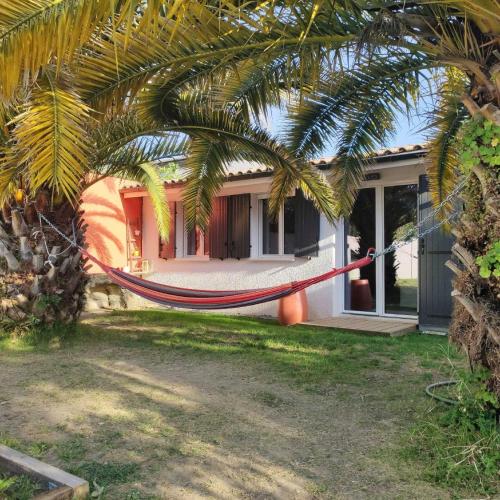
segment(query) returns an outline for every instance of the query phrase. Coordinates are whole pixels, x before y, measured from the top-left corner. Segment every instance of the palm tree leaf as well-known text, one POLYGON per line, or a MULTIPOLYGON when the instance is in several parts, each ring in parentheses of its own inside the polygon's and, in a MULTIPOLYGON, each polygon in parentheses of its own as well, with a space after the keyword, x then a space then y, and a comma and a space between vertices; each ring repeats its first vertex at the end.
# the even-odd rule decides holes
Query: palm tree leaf
POLYGON ((89 121, 89 109, 71 88, 66 77, 62 74, 56 79, 52 72, 46 71, 37 89, 33 91, 24 111, 12 120, 11 125, 14 125, 12 151, 19 164, 26 165, 31 189, 35 190, 47 185, 57 193, 63 195, 72 200, 77 194, 88 164, 89 144, 87 129, 89 121))
POLYGON ((143 163, 138 165, 135 174, 133 178, 141 183, 145 187, 148 192, 160 237, 168 242, 169 237, 170 221, 170 212, 163 179, 160 174, 157 166, 151 163, 143 163))
POLYGON ((0 149, 0 205, 3 205, 11 199, 18 187, 25 171, 25 165, 19 163, 17 157, 12 149, 12 148, 5 146, 0 149))
POLYGON ((306 197, 312 201, 317 210, 324 214, 326 218, 331 224, 335 224, 338 218, 339 214, 336 208, 334 193, 330 184, 326 179, 324 175, 313 168, 309 163, 303 162, 299 169, 291 169, 281 168, 274 171, 270 190, 269 209, 269 213, 276 217, 287 198, 296 188, 300 188, 306 197))
POLYGON ((136 114, 132 112, 124 115, 116 116, 99 125, 93 132, 92 139, 95 146, 95 151, 91 159, 90 169, 101 173, 108 172, 110 176, 116 170, 145 163, 186 155, 188 139, 186 135, 178 132, 171 132, 147 122, 139 120, 136 114))
POLYGON ((125 146, 118 149, 114 152, 106 159, 94 164, 92 171, 100 178, 106 176, 122 177, 129 179, 133 179, 135 170, 140 173, 143 164, 155 164, 158 162, 173 161, 183 158, 187 152, 189 139, 184 135, 172 133, 162 137, 142 137, 129 143, 125 146))
POLYGON ((388 106, 396 100, 405 105, 407 97, 411 97, 412 89, 418 88, 419 72, 432 67, 433 63, 424 56, 415 54, 398 57, 378 57, 365 60, 351 69, 340 70, 334 73, 327 72, 323 77, 318 91, 311 94, 304 100, 291 107, 291 113, 288 118, 289 130, 287 137, 287 146, 299 154, 310 158, 320 153, 345 125, 351 106, 356 106, 356 101, 362 104, 365 97, 380 91, 386 92, 391 85, 393 97, 388 101, 388 106))
POLYGON ((338 135, 338 145, 337 158, 331 171, 330 178, 335 193, 338 212, 344 215, 348 215, 354 202, 359 185, 363 178, 363 173, 371 154, 393 134, 397 107, 397 103, 391 95, 391 85, 386 89, 380 88, 374 89, 372 94, 357 102, 355 107, 350 107, 349 116, 338 135))
POLYGON ((88 40, 97 25, 104 22, 111 14, 110 10, 117 2, 107 2, 100 0, 11 0, 0 4, 0 65, 4 69, 0 77, 0 92, 4 100, 11 98, 24 70, 29 71, 31 75, 36 75, 40 67, 44 65, 54 56, 60 65, 74 54, 76 48, 88 40))
POLYGON ((340 47, 354 39, 354 35, 337 33, 310 35, 304 40, 300 40, 300 34, 293 31, 286 38, 275 33, 264 34, 249 30, 239 22, 232 23, 219 18, 208 9, 194 2, 195 7, 189 9, 189 15, 179 28, 173 20, 160 20, 157 35, 153 38, 138 33, 126 44, 127 36, 124 32, 106 33, 94 39, 77 63, 77 77, 82 95, 94 105, 104 109, 111 103, 131 103, 134 96, 153 78, 160 79, 162 83, 179 78, 180 75, 188 75, 191 70, 197 72, 206 70, 207 65, 223 68, 240 61, 272 54, 294 54, 308 46, 312 50, 324 44, 326 50, 340 47), (204 26, 199 30, 192 30, 193 25, 204 26), (175 28, 175 43, 172 43, 172 33, 175 28))
POLYGON ((184 109, 181 114, 182 119, 177 128, 192 137, 190 153, 184 164, 188 178, 184 194, 186 208, 187 222, 191 227, 197 224, 204 229, 210 215, 212 199, 220 188, 227 174, 227 167, 231 161, 254 161, 272 168, 275 176, 270 201, 270 213, 277 214, 292 188, 302 185, 309 189, 308 193, 316 205, 331 221, 335 220, 333 197, 331 189, 312 168, 309 164, 295 157, 265 131, 249 124, 228 112, 219 110, 195 109, 188 110, 184 109))
POLYGON ((188 230, 198 225, 203 229, 207 228, 212 208, 212 201, 222 186, 225 178, 225 167, 228 157, 232 156, 228 144, 222 141, 212 142, 202 138, 194 138, 191 143, 188 157, 182 164, 186 171, 188 179, 183 191, 184 213, 186 226, 188 230))
MULTIPOLYGON (((456 185, 459 174, 459 158, 458 145, 456 140, 458 131, 468 115, 467 111, 459 98, 465 90, 465 76, 458 71, 448 70, 444 81, 440 89, 440 100, 439 107, 432 113, 433 121, 427 126, 435 133, 430 137, 429 157, 430 163, 428 170, 430 192, 435 205, 439 204, 443 201, 456 185)), ((444 211, 449 211, 450 206, 446 206, 444 211)))
MULTIPOLYGON (((77 50, 90 40, 93 34, 106 25, 113 35, 117 29, 121 29, 126 47, 132 33, 147 28, 147 35, 151 35, 153 30, 157 29, 157 21, 160 13, 168 19, 177 16, 177 23, 183 19, 183 8, 191 0, 149 0, 146 5, 142 0, 9 0, 0 4, 0 65, 3 69, 0 75, 0 95, 3 100, 10 100, 21 78, 26 78, 26 73, 35 78, 39 70, 51 60, 56 62, 58 70, 77 54, 77 50)), ((117 53, 113 48, 115 64, 117 53)))
POLYGON ((248 59, 235 65, 217 81, 212 83, 207 90, 216 104, 223 106, 229 106, 235 112, 239 112, 248 121, 260 122, 262 117, 266 117, 271 106, 282 108, 282 93, 288 92, 284 90, 293 88, 292 76, 294 72, 292 65, 286 57, 277 57, 270 60, 255 61, 248 59))

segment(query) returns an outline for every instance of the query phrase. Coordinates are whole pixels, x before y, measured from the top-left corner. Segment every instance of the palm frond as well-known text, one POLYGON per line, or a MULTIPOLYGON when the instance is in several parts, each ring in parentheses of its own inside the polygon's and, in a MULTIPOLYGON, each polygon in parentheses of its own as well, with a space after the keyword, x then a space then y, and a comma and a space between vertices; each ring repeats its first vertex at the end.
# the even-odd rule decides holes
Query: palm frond
POLYGON ((212 97, 215 103, 224 106, 229 106, 235 112, 241 113, 247 121, 253 120, 258 123, 262 117, 266 117, 270 107, 282 107, 283 93, 287 92, 294 87, 293 80, 293 62, 288 61, 286 57, 279 57, 266 61, 245 60, 235 65, 218 81, 214 82, 206 90, 212 97))
POLYGON ((101 175, 105 172, 111 175, 123 168, 133 167, 139 164, 174 158, 186 154, 188 141, 187 136, 179 132, 172 132, 147 122, 141 121, 133 111, 126 114, 112 117, 95 128, 92 135, 92 140, 95 150, 91 158, 90 169, 96 171, 101 175))
POLYGON ((20 178, 21 180, 26 166, 18 162, 18 159, 13 150, 7 145, 0 148, 0 205, 3 205, 10 200, 20 184, 20 178))
POLYGON ((500 21, 500 4, 494 0, 438 0, 425 0, 422 4, 444 4, 454 8, 468 17, 472 18, 478 27, 483 28, 485 32, 495 32, 496 27, 500 21))
POLYGON ((146 123, 154 123, 160 125, 168 122, 172 123, 179 119, 179 112, 178 108, 179 100, 179 95, 184 86, 189 84, 197 77, 195 71, 189 70, 185 74, 179 75, 177 78, 158 83, 148 83, 139 93, 134 108, 140 121, 146 123))
POLYGON ((74 53, 76 49, 89 39, 96 26, 103 22, 111 15, 110 8, 114 8, 116 1, 89 0, 85 1, 77 0, 11 0, 0 4, 0 65, 3 69, 0 78, 0 93, 4 101, 11 98, 25 70, 33 76, 53 57, 60 65, 74 53))
POLYGON ((288 118, 289 128, 287 139, 288 147, 299 154, 310 158, 320 153, 323 149, 345 125, 348 120, 351 106, 356 107, 357 103, 363 104, 364 100, 380 92, 392 95, 386 105, 392 105, 397 101, 403 105, 412 98, 412 94, 418 86, 420 72, 431 67, 433 63, 424 56, 417 55, 404 55, 398 58, 386 56, 369 59, 354 67, 323 75, 322 82, 317 92, 312 93, 304 100, 291 107, 291 112, 288 118))
POLYGON ((208 64, 214 68, 223 68, 244 60, 264 56, 290 54, 291 60, 297 52, 307 47, 312 51, 322 46, 325 51, 340 47, 353 40, 354 36, 349 34, 325 33, 310 35, 304 40, 292 28, 289 37, 280 36, 276 33, 263 34, 250 30, 234 19, 232 23, 212 14, 210 10, 193 1, 193 7, 189 9, 189 17, 179 26, 172 20, 161 20, 157 35, 153 38, 147 37, 140 33, 135 34, 126 48, 126 34, 121 32, 106 33, 94 39, 77 63, 77 76, 82 94, 92 104, 103 109, 112 103, 130 103, 138 92, 154 78, 161 84, 178 78, 183 75, 189 75, 189 71, 203 72, 208 64), (198 30, 193 30, 192 25, 203 26, 198 30), (172 43, 173 30, 175 30, 175 43, 172 43))
POLYGON ((363 178, 363 173, 371 154, 393 134, 394 130, 396 113, 399 109, 390 89, 376 88, 374 92, 356 103, 356 107, 350 108, 349 116, 338 135, 338 143, 337 158, 332 168, 330 178, 335 194, 338 213, 345 215, 349 214, 355 199, 357 191, 363 178))
MULTIPOLYGON (((132 36, 124 29, 113 30, 109 27, 101 33, 94 36, 76 64, 77 68, 76 76, 80 84, 82 95, 96 106, 104 109, 112 102, 126 104, 144 86, 155 76, 163 73, 166 80, 177 78, 179 74, 185 74, 197 62, 211 58, 215 50, 228 47, 221 40, 221 33, 234 31, 234 27, 213 14, 199 2, 192 0, 181 0, 189 3, 189 8, 183 17, 183 21, 180 25, 176 20, 162 17, 152 20, 157 28, 154 37, 148 36, 147 32, 136 30, 132 36), (200 26, 204 29, 193 30, 193 26, 200 26)), ((251 35, 247 33, 246 39, 251 35)))
MULTIPOLYGON (((9 0, 0 4, 0 66, 2 70, 0 77, 0 95, 3 100, 10 100, 21 78, 36 77, 40 68, 45 66, 49 61, 56 62, 58 71, 66 63, 74 58, 80 48, 94 35, 106 25, 113 35, 119 28, 123 34, 126 47, 133 31, 137 32, 146 29, 146 35, 151 35, 157 28, 157 20, 161 15, 168 19, 177 16, 177 23, 183 19, 185 7, 189 0, 150 0, 146 3, 141 0, 9 0)), ((116 65, 118 52, 114 51, 116 65)))
POLYGON ((305 186, 309 186, 312 199, 330 220, 334 220, 332 190, 324 184, 307 163, 295 157, 265 131, 242 120, 226 111, 218 110, 192 109, 183 111, 182 120, 177 126, 178 130, 191 136, 192 140, 189 154, 184 165, 187 172, 187 182, 184 193, 187 223, 191 227, 196 224, 204 228, 208 222, 211 210, 211 201, 221 186, 227 174, 227 166, 234 161, 254 161, 272 168, 277 180, 273 182, 274 188, 271 192, 270 209, 272 214, 278 213, 292 187, 298 187, 302 181, 305 186))
POLYGON ((147 164, 162 161, 171 161, 183 156, 187 153, 189 139, 185 135, 173 133, 169 133, 163 137, 157 136, 146 136, 132 141, 110 154, 108 157, 93 165, 92 170, 100 175, 113 176, 124 176, 129 178, 134 169, 141 168, 141 164, 147 164))
POLYGON ((304 194, 306 198, 312 201, 317 210, 322 213, 331 224, 335 224, 339 216, 339 214, 333 190, 325 175, 316 170, 308 162, 301 162, 300 168, 294 169, 275 169, 271 185, 269 204, 269 211, 271 215, 277 216, 286 199, 296 188, 300 188, 304 194))
POLYGON ((142 163, 137 166, 133 179, 139 181, 146 189, 149 195, 160 237, 168 242, 170 226, 170 212, 163 179, 161 177, 157 166, 151 163, 142 163))
POLYGON ((69 85, 67 77, 61 74, 57 79, 51 71, 46 71, 38 87, 32 92, 31 99, 26 105, 24 111, 10 122, 14 127, 13 135, 12 156, 17 158, 18 163, 26 166, 31 189, 35 191, 43 186, 49 186, 55 193, 63 195, 71 200, 76 196, 88 163, 89 141, 87 130, 89 122, 89 109, 69 85))
MULTIPOLYGON (((446 78, 440 89, 440 102, 438 108, 433 112, 432 121, 427 127, 434 132, 430 140, 429 156, 430 163, 428 169, 430 192, 435 205, 440 204, 455 187, 459 174, 459 155, 457 147, 456 137, 461 125, 466 119, 468 114, 460 99, 465 87, 465 79, 462 73, 449 69, 446 74, 446 78)), ((451 206, 446 206, 445 211, 449 210, 451 206)))
POLYGON ((207 228, 212 208, 212 201, 216 196, 224 181, 226 173, 226 163, 233 155, 227 143, 223 141, 212 142, 202 138, 194 138, 191 143, 189 155, 183 164, 189 177, 183 191, 184 214, 186 226, 188 230, 198 225, 203 229, 207 228))

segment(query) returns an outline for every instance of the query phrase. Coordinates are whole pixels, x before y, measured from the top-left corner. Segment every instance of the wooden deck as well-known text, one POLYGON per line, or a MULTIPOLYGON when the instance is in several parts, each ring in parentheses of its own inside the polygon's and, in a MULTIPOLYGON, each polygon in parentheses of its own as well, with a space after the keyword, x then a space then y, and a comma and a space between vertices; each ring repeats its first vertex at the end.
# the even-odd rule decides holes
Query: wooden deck
POLYGON ((305 322, 304 325, 318 326, 330 328, 334 328, 351 331, 359 331, 370 334, 390 336, 400 336, 417 330, 417 324, 415 320, 406 320, 356 315, 341 314, 343 315, 323 319, 305 322))

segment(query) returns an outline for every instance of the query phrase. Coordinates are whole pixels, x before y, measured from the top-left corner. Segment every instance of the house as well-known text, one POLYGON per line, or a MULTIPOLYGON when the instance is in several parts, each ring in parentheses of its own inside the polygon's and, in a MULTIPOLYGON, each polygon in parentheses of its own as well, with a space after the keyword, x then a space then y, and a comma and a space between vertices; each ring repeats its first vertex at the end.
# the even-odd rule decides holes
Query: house
MULTIPOLYGON (((165 187, 172 215, 170 238, 167 243, 159 238, 150 201, 143 188, 112 179, 105 180, 85 193, 84 207, 89 228, 87 237, 91 252, 109 264, 146 275, 149 280, 189 288, 220 289, 249 289, 265 287, 311 277, 364 256, 369 247, 383 248, 432 211, 425 173, 427 150, 419 145, 379 151, 369 166, 350 218, 331 226, 298 191, 287 200, 277 220, 271 220, 267 213, 267 201, 272 171, 255 164, 237 164, 230 172, 219 195, 214 201, 214 210, 207 235, 196 229, 185 231, 182 201, 182 180, 166 182, 165 187)), ((351 314, 411 320, 423 329, 446 329, 451 312, 451 274, 444 265, 450 255, 451 237, 440 230, 380 258, 372 265, 307 289, 310 319, 314 320, 351 314)), ((273 302, 227 312, 256 315, 276 315, 278 305, 273 302)), ((331 168, 333 157, 313 162, 320 169, 331 168)))

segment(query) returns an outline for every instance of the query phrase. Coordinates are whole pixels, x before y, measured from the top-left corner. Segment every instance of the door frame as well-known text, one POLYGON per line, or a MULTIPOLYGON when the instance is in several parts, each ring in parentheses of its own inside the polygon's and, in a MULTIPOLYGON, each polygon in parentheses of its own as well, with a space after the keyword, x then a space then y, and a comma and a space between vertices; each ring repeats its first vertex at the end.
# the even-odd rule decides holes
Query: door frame
MULTIPOLYGON (((376 306, 375 311, 354 311, 345 308, 345 281, 347 278, 347 274, 343 274, 343 279, 339 280, 341 284, 341 313, 368 316, 375 316, 413 320, 418 320, 418 314, 420 299, 420 287, 417 279, 417 315, 408 315, 385 313, 385 282, 384 278, 385 260, 385 256, 383 255, 375 259, 376 273, 376 306)), ((376 248, 380 249, 384 248, 384 235, 385 231, 384 216, 384 187, 398 186, 410 184, 415 184, 418 191, 418 175, 414 178, 409 179, 393 180, 386 182, 380 180, 363 183, 360 189, 369 188, 375 188, 375 240, 376 248)), ((343 217, 338 227, 337 234, 338 239, 341 243, 342 252, 336 252, 340 257, 335 259, 338 266, 342 266, 346 265, 345 258, 345 220, 343 217)), ((419 269, 420 254, 417 251, 417 269, 419 269)), ((419 217, 418 204, 418 194, 417 197, 417 222, 419 217)))

